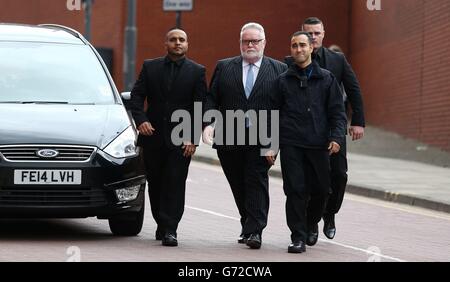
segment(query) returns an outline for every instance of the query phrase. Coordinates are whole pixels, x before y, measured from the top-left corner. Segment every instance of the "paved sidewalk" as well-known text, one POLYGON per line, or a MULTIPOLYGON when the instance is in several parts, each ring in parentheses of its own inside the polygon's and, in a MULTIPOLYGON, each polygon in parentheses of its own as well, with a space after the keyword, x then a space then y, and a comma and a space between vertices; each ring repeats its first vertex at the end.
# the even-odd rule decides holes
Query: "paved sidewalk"
MULTIPOLYGON (((349 193, 391 201, 450 213, 450 168, 446 168, 410 161, 371 156, 352 153, 348 153, 349 177, 347 189, 349 193)), ((205 162, 216 165, 220 165, 215 149, 202 143, 198 148, 193 160, 205 162)), ((270 170, 270 175, 276 177, 281 177, 281 168, 278 159, 276 164, 270 170)))

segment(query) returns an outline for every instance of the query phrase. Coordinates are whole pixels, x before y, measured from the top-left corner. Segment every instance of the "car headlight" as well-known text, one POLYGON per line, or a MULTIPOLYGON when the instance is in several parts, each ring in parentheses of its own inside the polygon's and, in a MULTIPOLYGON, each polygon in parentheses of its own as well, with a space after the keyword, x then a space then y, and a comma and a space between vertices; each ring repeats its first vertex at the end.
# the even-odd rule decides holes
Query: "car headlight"
POLYGON ((124 131, 115 139, 103 149, 104 152, 111 156, 115 158, 125 158, 134 156, 138 154, 136 145, 137 135, 131 126, 124 131))

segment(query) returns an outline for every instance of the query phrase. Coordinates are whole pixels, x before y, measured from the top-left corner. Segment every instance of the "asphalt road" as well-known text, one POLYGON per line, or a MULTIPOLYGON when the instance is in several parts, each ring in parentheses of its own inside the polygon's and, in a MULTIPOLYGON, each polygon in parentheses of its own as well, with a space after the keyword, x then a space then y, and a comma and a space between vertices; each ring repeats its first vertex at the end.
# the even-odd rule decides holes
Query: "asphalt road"
POLYGON ((408 261, 450 261, 450 215, 418 208, 350 195, 346 196, 345 202, 337 219, 337 234, 334 240, 327 240, 321 232, 317 246, 307 248, 306 254, 287 254, 287 247, 290 242, 290 234, 286 224, 284 209, 285 197, 282 190, 282 183, 280 179, 272 178, 270 185, 271 204, 268 225, 263 234, 263 247, 259 250, 250 250, 245 245, 237 244, 236 240, 240 230, 238 215, 231 193, 220 167, 193 162, 190 170, 187 188, 186 209, 178 231, 179 247, 174 248, 161 246, 160 241, 154 240, 155 226, 147 201, 145 221, 143 231, 136 237, 115 237, 110 233, 107 221, 94 218, 80 219, 0 220, 0 261, 109 261, 208 262, 220 261, 225 262, 343 261, 381 261, 385 262, 408 261))

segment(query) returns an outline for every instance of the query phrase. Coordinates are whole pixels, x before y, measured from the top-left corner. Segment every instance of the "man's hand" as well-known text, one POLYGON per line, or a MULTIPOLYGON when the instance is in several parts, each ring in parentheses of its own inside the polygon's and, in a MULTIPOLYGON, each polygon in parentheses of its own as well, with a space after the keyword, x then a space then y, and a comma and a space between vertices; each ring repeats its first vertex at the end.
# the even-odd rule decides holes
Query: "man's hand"
POLYGON ((364 127, 358 126, 350 126, 349 131, 350 136, 352 136, 352 141, 358 140, 362 138, 363 138, 364 134, 364 127))
POLYGON ((185 157, 190 157, 194 154, 196 150, 196 146, 189 141, 184 141, 183 144, 182 149, 184 150, 183 155, 185 157))
POLYGON ((214 133, 214 127, 210 126, 208 126, 203 130, 202 139, 203 143, 210 145, 214 144, 213 143, 214 133))
POLYGON ((266 158, 269 164, 272 166, 274 165, 277 157, 277 155, 274 151, 270 150, 266 153, 266 158))
POLYGON ((331 155, 339 152, 340 150, 340 146, 337 142, 331 141, 328 148, 329 152, 329 155, 331 155))
POLYGON ((147 136, 152 136, 155 130, 152 126, 150 122, 144 122, 138 126, 138 130, 140 134, 147 136))

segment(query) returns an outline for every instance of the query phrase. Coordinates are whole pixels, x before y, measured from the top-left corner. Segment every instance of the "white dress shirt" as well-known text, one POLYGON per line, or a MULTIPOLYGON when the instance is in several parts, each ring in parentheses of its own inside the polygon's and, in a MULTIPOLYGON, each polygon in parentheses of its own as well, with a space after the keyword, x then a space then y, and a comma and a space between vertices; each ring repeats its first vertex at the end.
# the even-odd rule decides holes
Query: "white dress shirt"
MULTIPOLYGON (((246 81, 248 73, 249 66, 250 64, 244 60, 242 62, 242 66, 243 70, 242 72, 243 76, 243 80, 242 81, 245 89, 246 81)), ((256 81, 257 77, 257 76, 259 72, 262 61, 262 58, 253 64, 254 65, 252 69, 252 70, 254 74, 254 77, 253 86, 256 81)))

